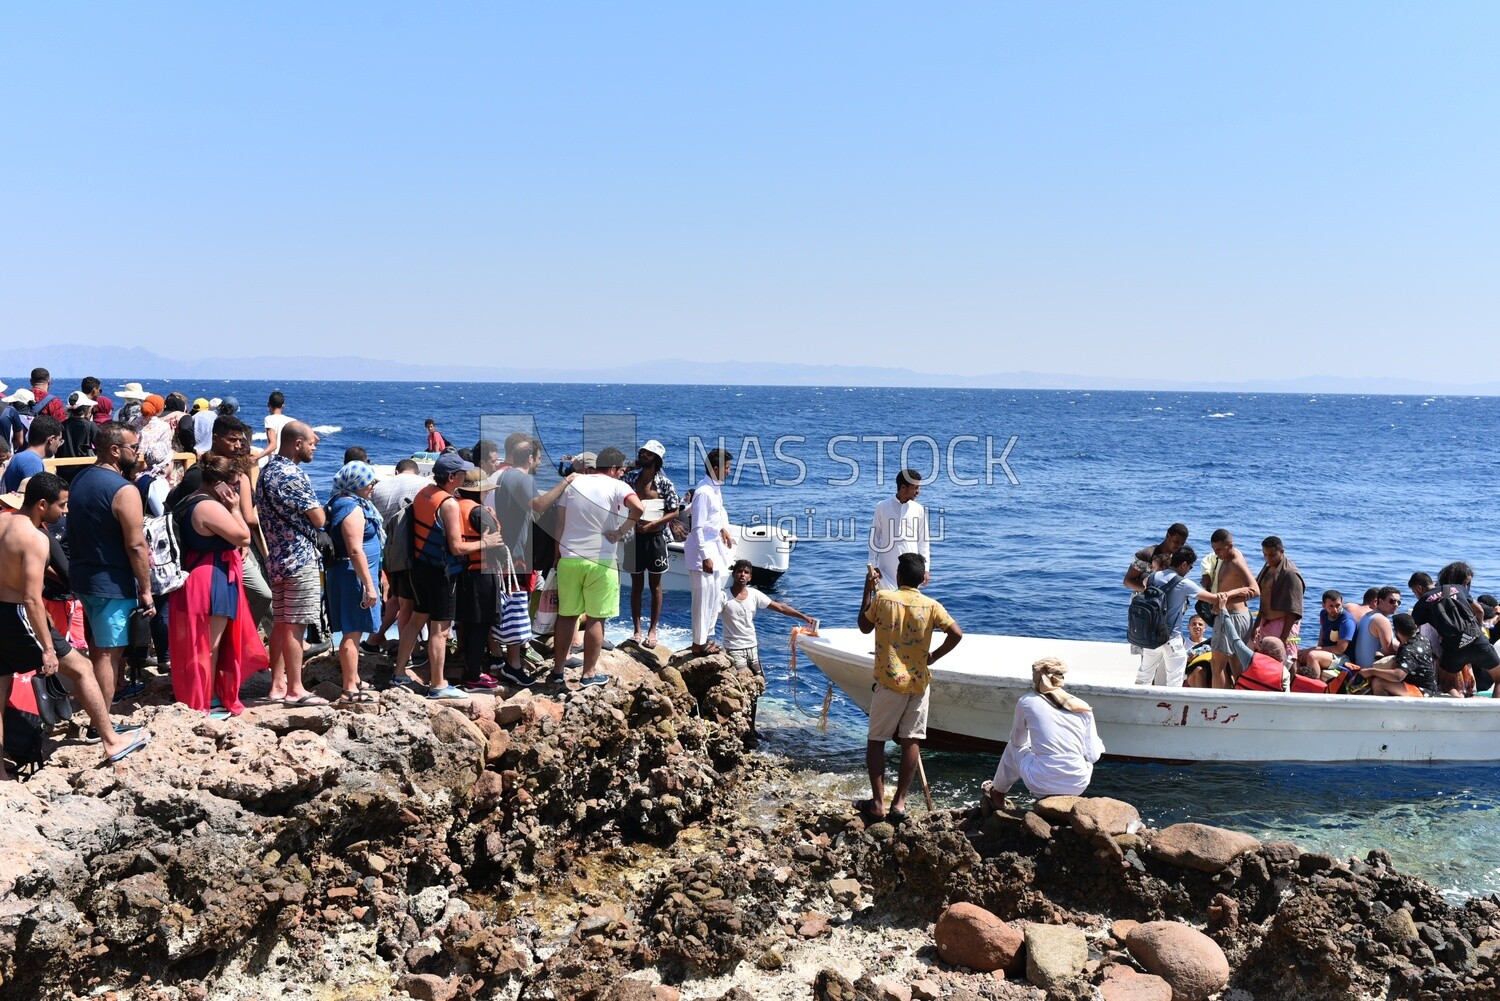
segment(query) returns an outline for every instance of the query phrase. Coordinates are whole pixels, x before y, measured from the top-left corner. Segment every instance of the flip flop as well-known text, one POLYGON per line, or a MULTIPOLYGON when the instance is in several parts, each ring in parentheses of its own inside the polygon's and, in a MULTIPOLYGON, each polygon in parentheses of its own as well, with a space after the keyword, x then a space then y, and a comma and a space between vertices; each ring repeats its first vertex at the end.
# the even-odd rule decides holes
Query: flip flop
POLYGON ((899 825, 903 823, 907 820, 907 815, 906 811, 896 810, 892 810, 887 812, 883 818, 887 822, 893 825, 899 825))
POLYGON ((646 649, 654 649, 657 645, 659 641, 648 638, 640 642, 641 646, 646 649))
POLYGON ((855 801, 853 805, 858 813, 865 816, 879 820, 885 819, 885 813, 875 813, 874 809, 876 805, 875 800, 867 798, 855 801))
POLYGON ((233 717, 227 709, 221 708, 210 710, 207 716, 210 720, 225 721, 233 717))
POLYGON ((329 706, 329 700, 311 693, 308 693, 303 696, 296 699, 282 699, 282 705, 288 707, 308 707, 329 706))
POLYGON ((121 762, 128 756, 147 745, 151 739, 150 731, 141 731, 139 737, 128 747, 107 758, 108 763, 113 764, 121 762))
POLYGON ((565 660, 564 665, 565 668, 575 668, 583 666, 583 659, 580 657, 570 656, 565 660))
MULTIPOLYGON (((113 724, 114 732, 118 735, 123 735, 140 731, 144 729, 143 725, 137 724, 113 724)), ((91 744, 100 742, 101 738, 94 726, 88 726, 85 732, 84 741, 91 744)))

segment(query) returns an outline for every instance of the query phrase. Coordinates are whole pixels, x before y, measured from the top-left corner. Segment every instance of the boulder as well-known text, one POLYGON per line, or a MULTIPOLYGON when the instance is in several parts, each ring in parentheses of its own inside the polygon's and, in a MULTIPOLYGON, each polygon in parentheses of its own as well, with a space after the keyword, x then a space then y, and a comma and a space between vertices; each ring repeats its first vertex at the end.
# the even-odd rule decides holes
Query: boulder
POLYGON ((1196 823, 1182 823, 1170 826, 1158 832, 1152 837, 1147 850, 1152 857, 1170 864, 1213 874, 1219 873, 1237 857, 1260 848, 1261 842, 1251 835, 1196 823))
POLYGON ((1228 983, 1230 969, 1224 952, 1216 942, 1203 933, 1185 924, 1172 921, 1154 921, 1142 924, 1130 932, 1125 944, 1131 955, 1149 971, 1159 976, 1169 984, 1175 1001, 1202 1001, 1223 989, 1228 983))
POLYGON ((1143 974, 1128 966, 1116 963, 1106 968, 1100 990, 1104 1001, 1173 1001, 1173 991, 1169 984, 1160 977, 1153 974, 1143 974))
POLYGON ((1034 806, 1035 811, 1051 824, 1058 825, 1069 823, 1073 809, 1081 797, 1071 796, 1052 796, 1039 799, 1034 806))
POLYGON ((1141 818, 1134 805, 1118 800, 1105 797, 1080 798, 1075 804, 1071 813, 1071 823, 1073 828, 1081 837, 1090 838, 1099 833, 1114 835, 1132 834, 1141 827, 1141 818))
POLYGON ((934 929, 934 938, 939 954, 945 962, 983 972, 1005 969, 1014 965, 1024 940, 1022 933, 987 910, 971 903, 961 902, 950 905, 939 918, 934 929))
POLYGON ((1069 925, 1028 924, 1024 937, 1026 947, 1026 978, 1035 986, 1048 990, 1065 980, 1080 976, 1088 960, 1087 942, 1082 929, 1069 925))

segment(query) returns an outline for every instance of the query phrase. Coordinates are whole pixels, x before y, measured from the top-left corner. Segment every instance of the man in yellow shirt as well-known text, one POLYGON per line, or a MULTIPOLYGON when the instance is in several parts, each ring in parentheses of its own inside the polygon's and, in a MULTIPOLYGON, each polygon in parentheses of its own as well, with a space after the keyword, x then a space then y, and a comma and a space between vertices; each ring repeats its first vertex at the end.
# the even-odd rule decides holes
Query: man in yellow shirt
POLYGON ((898 590, 877 591, 881 572, 872 565, 868 570, 858 622, 861 633, 876 632, 874 673, 875 685, 869 712, 866 758, 873 798, 856 803, 857 808, 868 816, 898 823, 905 818, 905 801, 919 762, 919 743, 926 735, 930 665, 947 654, 962 640, 962 630, 940 603, 919 591, 926 577, 926 561, 917 552, 900 555, 896 574, 898 590), (888 811, 884 805, 885 742, 894 738, 902 749, 896 789, 888 811), (933 631, 942 630, 947 635, 938 649, 929 653, 933 631))

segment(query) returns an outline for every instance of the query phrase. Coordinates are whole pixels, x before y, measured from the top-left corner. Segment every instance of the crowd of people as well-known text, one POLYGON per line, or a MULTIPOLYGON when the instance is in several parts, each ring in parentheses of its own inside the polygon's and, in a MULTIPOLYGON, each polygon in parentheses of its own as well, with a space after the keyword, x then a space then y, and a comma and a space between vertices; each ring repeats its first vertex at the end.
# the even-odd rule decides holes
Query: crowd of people
POLYGON ((264 448, 258 448, 236 400, 159 396, 131 382, 108 400, 91 377, 64 403, 50 392, 50 373, 36 369, 29 388, 5 395, 0 430, 14 447, 3 456, 5 576, 0 585, 0 625, 21 647, 0 651, 0 705, 18 674, 63 672, 87 711, 109 760, 118 762, 150 740, 148 732, 111 723, 110 708, 142 694, 141 669, 154 665, 169 674, 176 701, 220 719, 241 713, 243 684, 253 673, 269 671, 269 701, 297 707, 328 704, 304 684, 303 661, 323 640, 337 636, 342 706, 370 702, 373 688, 401 684, 438 701, 464 700, 474 691, 566 681, 571 669, 581 687, 608 683, 599 663, 605 623, 621 613, 617 544, 626 540, 624 571, 633 578, 633 638, 648 650, 658 645, 670 539, 684 539, 692 587, 694 651, 715 653, 718 621, 732 662, 760 671, 754 616, 766 607, 812 625, 815 620, 751 587, 749 562, 730 560, 733 541, 719 488, 732 467, 728 452, 710 452, 703 482, 682 498, 664 471, 665 445, 651 439, 630 463, 617 447, 565 457, 556 484, 538 486, 541 442, 524 433, 455 450, 429 419, 430 474, 409 458, 382 477, 359 446, 347 449, 326 496, 319 495, 305 469, 320 449, 318 432, 285 412, 287 401, 279 390, 267 399, 264 448))
POLYGON ((1262 540, 1262 568, 1255 574, 1227 528, 1211 535, 1212 554, 1199 561, 1184 524, 1172 524, 1161 542, 1136 552, 1122 583, 1133 591, 1132 622, 1156 623, 1160 631, 1151 641, 1133 635, 1141 657, 1136 684, 1412 697, 1465 697, 1491 692, 1500 676, 1500 620, 1494 595, 1472 596, 1473 569, 1460 560, 1441 568, 1436 580, 1424 570, 1411 574, 1407 582, 1413 601, 1411 612, 1398 612, 1406 597, 1396 585, 1370 587, 1356 603, 1334 588, 1322 592, 1316 637, 1306 646, 1301 633, 1306 584, 1279 536, 1262 540))

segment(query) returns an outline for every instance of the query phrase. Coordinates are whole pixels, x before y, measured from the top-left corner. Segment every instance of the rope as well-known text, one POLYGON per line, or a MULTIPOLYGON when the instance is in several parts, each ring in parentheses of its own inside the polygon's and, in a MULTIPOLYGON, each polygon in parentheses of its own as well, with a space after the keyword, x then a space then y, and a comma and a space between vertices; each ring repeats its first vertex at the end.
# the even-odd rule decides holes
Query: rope
POLYGON ((789 681, 795 709, 804 716, 818 721, 818 730, 826 733, 834 686, 830 679, 822 702, 821 711, 816 713, 803 709, 800 705, 797 665, 798 657, 798 636, 805 635, 815 637, 819 635, 817 631, 811 627, 797 626, 791 630, 789 644, 790 648, 789 661, 789 681))

